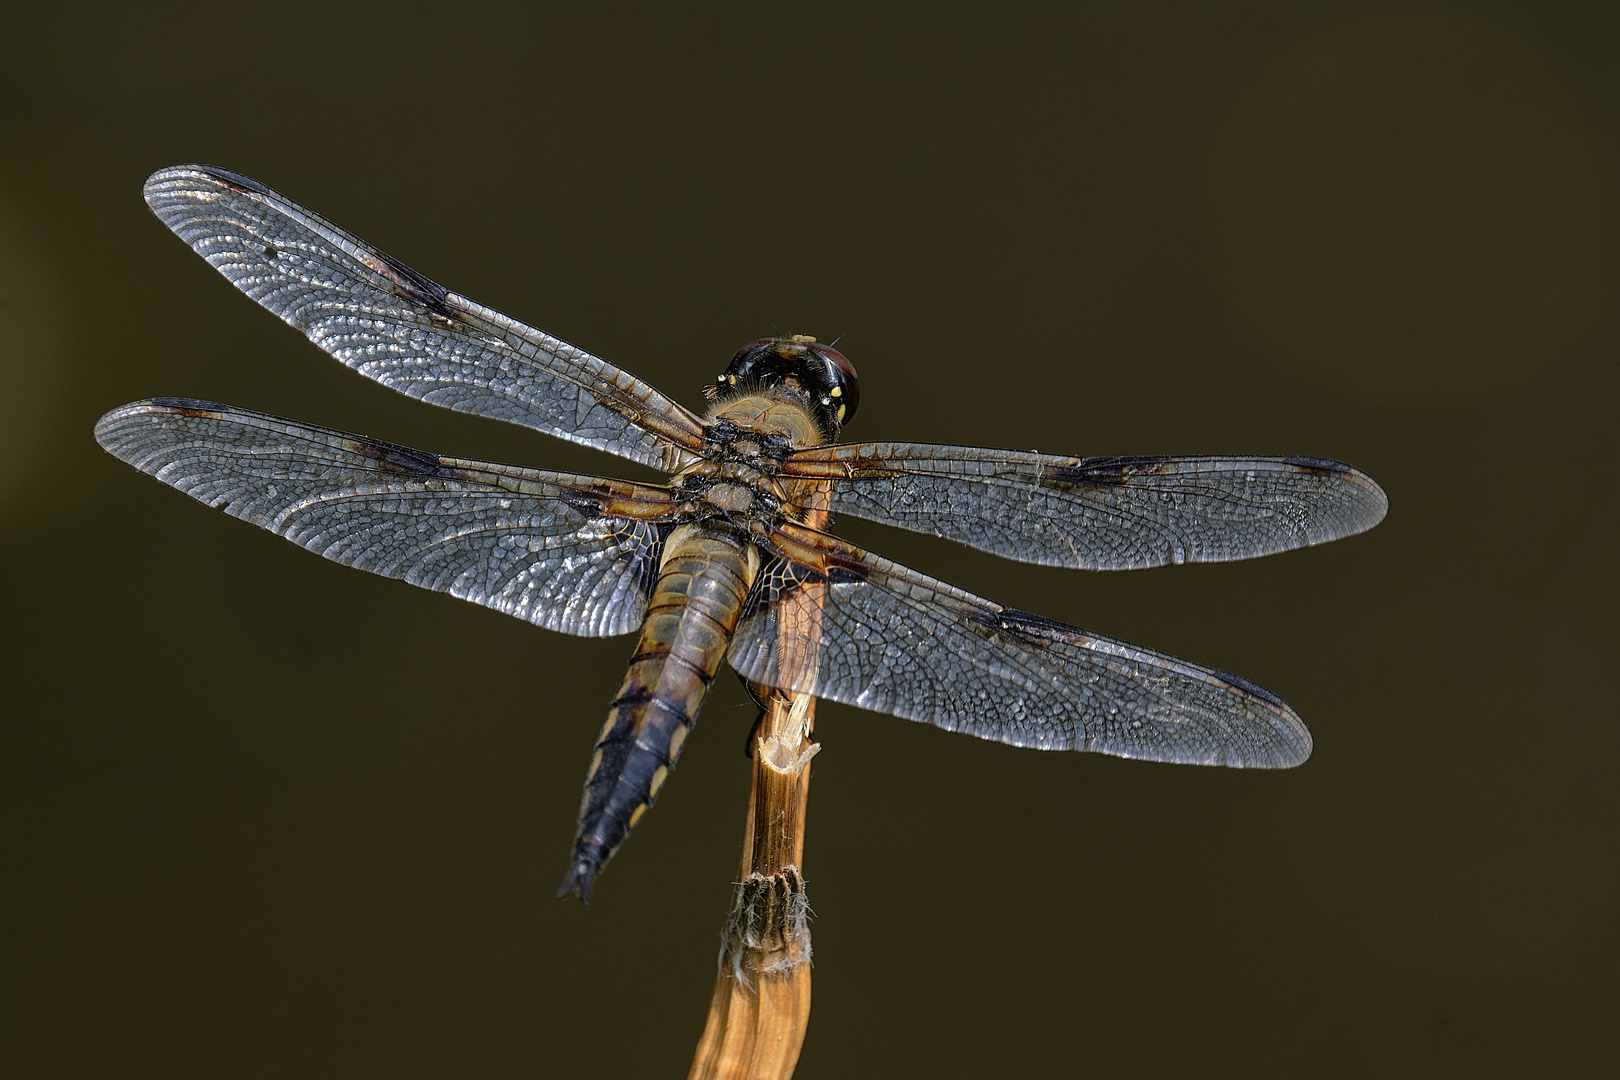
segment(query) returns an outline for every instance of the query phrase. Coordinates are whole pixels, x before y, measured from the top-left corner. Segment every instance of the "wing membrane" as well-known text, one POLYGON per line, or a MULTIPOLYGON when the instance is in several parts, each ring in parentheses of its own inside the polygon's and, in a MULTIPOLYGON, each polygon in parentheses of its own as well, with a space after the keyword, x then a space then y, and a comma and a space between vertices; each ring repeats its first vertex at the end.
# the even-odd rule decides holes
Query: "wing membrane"
POLYGON ((113 455, 198 500, 267 529, 336 562, 478 603, 553 630, 584 636, 610 636, 638 628, 657 572, 662 541, 659 524, 671 508, 665 489, 449 458, 215 403, 162 397, 126 405, 103 416, 94 428, 98 442, 113 455))
POLYGON ((1083 750, 1156 761, 1266 768, 1295 766, 1311 754, 1311 734, 1282 699, 1238 677, 994 604, 816 531, 786 523, 772 535, 778 555, 761 570, 727 656, 733 666, 748 679, 1026 748, 1083 750))
POLYGON ((625 372, 570 345, 447 290, 310 211, 246 177, 210 166, 186 165, 158 171, 145 183, 145 199, 160 219, 231 282, 347 366, 397 391, 444 407, 519 424, 673 472, 702 448, 701 422, 685 408, 625 372))
POLYGON ((1099 570, 1134 569, 1186 562, 1216 562, 1250 558, 1333 540, 1364 531, 1381 521, 1388 507, 1385 493, 1369 476, 1334 460, 1298 457, 1117 457, 1065 458, 1025 452, 923 444, 871 443, 817 447, 795 453, 783 463, 783 474, 834 479, 833 511, 914 531, 942 536, 1006 558, 1037 564, 1099 570))

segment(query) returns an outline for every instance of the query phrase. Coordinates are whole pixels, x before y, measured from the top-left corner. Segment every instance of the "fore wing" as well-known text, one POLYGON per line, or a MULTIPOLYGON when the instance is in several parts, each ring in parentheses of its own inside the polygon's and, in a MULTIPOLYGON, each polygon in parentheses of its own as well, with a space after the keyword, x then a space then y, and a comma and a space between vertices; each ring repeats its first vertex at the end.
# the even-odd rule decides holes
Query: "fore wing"
POLYGON ((1288 705, 1272 693, 1236 676, 994 604, 814 530, 788 523, 773 532, 774 557, 762 567, 727 655, 733 667, 748 679, 1022 747, 1081 750, 1156 761, 1258 768, 1287 768, 1308 759, 1312 745, 1308 729, 1288 705))
POLYGON ((1186 562, 1216 562, 1250 558, 1351 536, 1377 525, 1387 510, 1386 494, 1368 475, 1334 460, 1299 457, 1123 457, 1065 458, 1033 453, 943 445, 870 443, 815 447, 794 453, 783 463, 782 474, 833 479, 833 511, 954 540, 1009 559, 1046 565, 1099 570, 1134 569, 1186 562))
POLYGON ((691 412, 629 374, 585 352, 446 289, 314 213, 249 178, 211 166, 183 164, 153 173, 144 187, 146 202, 162 221, 244 293, 297 329, 345 365, 397 391, 444 407, 519 424, 668 471, 677 471, 702 449, 701 422, 691 412))
POLYGON ((661 523, 674 511, 666 489, 450 458, 211 402, 160 397, 127 405, 103 415, 94 429, 98 442, 113 455, 206 504, 267 529, 333 561, 478 603, 553 630, 584 636, 606 636, 634 631, 642 621, 662 549, 661 523))

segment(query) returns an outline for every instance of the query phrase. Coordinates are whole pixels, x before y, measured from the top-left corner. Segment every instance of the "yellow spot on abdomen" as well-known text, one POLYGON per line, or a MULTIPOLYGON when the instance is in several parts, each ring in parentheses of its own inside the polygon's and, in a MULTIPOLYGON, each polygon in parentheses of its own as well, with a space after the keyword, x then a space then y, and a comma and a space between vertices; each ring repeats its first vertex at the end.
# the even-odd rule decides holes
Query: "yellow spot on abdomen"
POLYGON ((649 794, 649 799, 656 799, 659 791, 666 779, 669 771, 667 767, 661 765, 655 772, 651 779, 649 794))
POLYGON ((669 758, 672 764, 677 761, 689 729, 684 725, 678 725, 672 733, 670 741, 669 758))
POLYGON ((645 812, 647 808, 647 803, 642 803, 636 807, 629 817, 629 827, 633 829, 645 812))

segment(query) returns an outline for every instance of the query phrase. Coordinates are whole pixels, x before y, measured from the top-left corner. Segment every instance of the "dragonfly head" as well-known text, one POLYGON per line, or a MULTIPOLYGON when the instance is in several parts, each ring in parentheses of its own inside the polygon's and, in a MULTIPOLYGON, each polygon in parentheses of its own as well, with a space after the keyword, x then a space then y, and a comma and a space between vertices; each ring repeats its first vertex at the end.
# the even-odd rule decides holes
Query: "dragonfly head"
POLYGON ((854 367, 842 353, 805 335, 794 335, 789 337, 760 339, 749 343, 738 350, 726 371, 710 386, 708 396, 716 400, 741 391, 746 387, 784 387, 796 389, 804 395, 827 431, 834 434, 853 417, 859 402, 859 381, 854 367))

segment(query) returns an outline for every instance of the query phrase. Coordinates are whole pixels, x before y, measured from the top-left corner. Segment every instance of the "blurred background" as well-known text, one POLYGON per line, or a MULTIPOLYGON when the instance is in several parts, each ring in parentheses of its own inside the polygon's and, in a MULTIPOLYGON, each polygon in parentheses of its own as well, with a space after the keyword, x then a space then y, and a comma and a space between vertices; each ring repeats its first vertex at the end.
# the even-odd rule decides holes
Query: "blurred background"
POLYGON ((1387 487, 1389 520, 1367 536, 1256 562, 1101 576, 1014 565, 933 540, 846 522, 847 536, 995 600, 1240 673, 1287 697, 1314 730, 1316 755, 1297 771, 1254 774, 1015 750, 836 705, 821 707, 806 864, 815 911, 815 1004, 799 1076, 1530 1074, 1580 1071, 1620 1052, 1620 738, 1614 488, 1620 8, 1546 1, 1409 7, 1379 3, 921 6, 37 5, 7 14, 0 74, 0 557, 8 567, 0 660, 0 1063, 15 1076, 683 1076, 702 1024, 742 835, 750 709, 735 679, 722 678, 664 796, 605 874, 590 908, 557 900, 589 752, 632 641, 572 639, 333 564, 180 496, 101 453, 89 432, 100 412, 150 394, 207 397, 450 454, 643 479, 634 466, 522 430, 429 408, 351 374, 239 294, 146 212, 139 186, 156 167, 201 160, 247 173, 328 216, 438 281, 616 362, 689 404, 741 342, 779 332, 838 338, 865 384, 852 438, 955 442, 1069 453, 1299 453, 1350 460, 1387 487))

